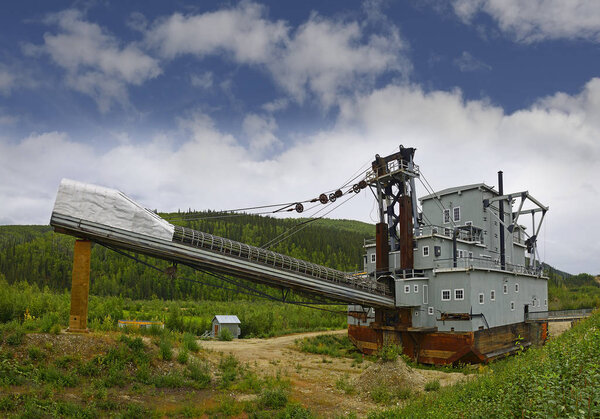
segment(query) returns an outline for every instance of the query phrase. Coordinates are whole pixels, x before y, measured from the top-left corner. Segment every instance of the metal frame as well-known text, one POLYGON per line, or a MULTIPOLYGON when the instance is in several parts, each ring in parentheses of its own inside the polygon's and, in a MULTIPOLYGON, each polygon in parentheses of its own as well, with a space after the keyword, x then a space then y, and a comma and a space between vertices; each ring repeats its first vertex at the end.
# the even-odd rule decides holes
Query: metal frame
POLYGON ((50 224, 61 232, 119 248, 128 250, 173 262, 185 264, 208 271, 232 275, 244 279, 273 286, 291 288, 300 291, 324 296, 334 300, 379 307, 395 307, 392 291, 368 279, 306 262, 263 249, 189 229, 187 236, 191 242, 170 241, 119 229, 60 214, 53 213, 50 224))

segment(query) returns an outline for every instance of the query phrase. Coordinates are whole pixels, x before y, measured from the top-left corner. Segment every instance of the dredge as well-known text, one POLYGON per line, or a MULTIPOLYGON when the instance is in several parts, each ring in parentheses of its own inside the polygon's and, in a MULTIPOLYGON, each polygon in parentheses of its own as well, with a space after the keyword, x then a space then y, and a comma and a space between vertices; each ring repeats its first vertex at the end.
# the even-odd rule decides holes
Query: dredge
MULTIPOLYGON (((363 353, 374 353, 386 344, 401 343, 405 354, 421 363, 442 364, 461 362, 485 362, 527 346, 544 343, 547 335, 547 316, 539 315, 529 322, 530 314, 547 312, 547 278, 543 276, 536 248, 536 240, 548 208, 525 191, 507 194, 503 192, 502 171, 498 175, 498 190, 481 183, 447 189, 421 198, 419 211, 414 182, 421 174, 414 160, 415 149, 400 147, 398 152, 385 157, 377 155, 365 177, 345 193, 356 193, 368 187, 376 196, 379 212, 375 241, 365 241, 364 272, 358 274, 339 271, 257 247, 171 224, 116 190, 67 180, 61 181, 50 223, 56 231, 78 237, 75 247, 71 301, 70 331, 86 331, 90 269, 91 243, 95 242, 116 250, 126 250, 189 266, 200 271, 229 275, 246 280, 348 303, 348 335, 363 353), (531 215, 531 235, 518 221, 531 215)), ((330 195, 322 194, 312 202, 330 203, 345 194, 338 190, 330 195)), ((299 202, 294 208, 300 213, 304 208, 299 202)))

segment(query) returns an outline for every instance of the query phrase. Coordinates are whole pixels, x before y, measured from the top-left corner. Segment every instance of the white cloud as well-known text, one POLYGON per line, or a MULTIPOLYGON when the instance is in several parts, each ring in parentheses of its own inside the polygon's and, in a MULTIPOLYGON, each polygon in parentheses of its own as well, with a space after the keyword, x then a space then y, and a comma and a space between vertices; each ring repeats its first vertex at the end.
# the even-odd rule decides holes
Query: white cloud
POLYGON ((338 94, 346 89, 359 90, 361 82, 371 86, 375 77, 389 71, 407 74, 410 68, 408 62, 402 58, 401 54, 406 47, 397 30, 393 27, 384 35, 370 35, 366 40, 361 26, 356 22, 345 23, 333 21, 313 15, 307 22, 299 27, 287 43, 286 49, 282 53, 280 58, 268 63, 274 78, 298 101, 303 101, 308 91, 315 94, 327 108, 336 102, 338 94))
POLYGON ((268 112, 273 113, 284 110, 289 106, 289 100, 285 98, 280 98, 266 103, 261 106, 262 109, 268 112))
POLYGON ((4 68, 0 68, 0 93, 6 94, 10 93, 11 89, 13 88, 16 78, 11 72, 4 68))
POLYGON ((600 5, 597 0, 530 0, 526 1, 514 0, 454 0, 453 7, 456 14, 466 22, 470 22, 478 13, 486 13, 494 19, 502 31, 512 36, 518 41, 529 43, 553 39, 585 39, 596 42, 600 41, 600 5))
MULTIPOLYGON (((20 223, 47 223, 59 178, 68 177, 118 188, 130 194, 146 206, 163 210, 195 209, 223 209, 307 199, 339 186, 361 166, 367 167, 376 153, 383 155, 395 151, 400 143, 417 147, 416 161, 425 177, 436 189, 484 181, 495 186, 497 170, 504 170, 506 191, 527 190, 550 207, 545 231, 540 239, 540 250, 547 262, 571 272, 584 271, 600 273, 600 264, 597 257, 600 245, 593 236, 580 233, 583 226, 594 225, 600 196, 594 182, 600 170, 600 127, 596 117, 600 102, 600 79, 591 79, 579 95, 556 94, 539 100, 535 105, 510 114, 484 101, 465 101, 460 92, 425 91, 418 86, 392 85, 342 101, 340 117, 334 127, 309 136, 297 137, 294 143, 276 153, 264 154, 251 152, 252 145, 216 128, 208 116, 199 113, 180 121, 180 135, 187 139, 177 144, 159 132, 150 142, 138 142, 134 133, 112 149, 101 153, 60 133, 35 135, 15 143, 0 140, 0 179, 8 179, 0 184, 0 219, 20 223)), ((258 145, 273 142, 276 120, 262 115, 249 115, 244 126, 246 135, 254 134, 258 145)), ((365 192, 334 212, 330 216, 370 221, 373 197, 365 192)), ((421 195, 426 192, 418 185, 421 195)))
POLYGON ((405 76, 410 70, 410 64, 403 56, 406 46, 395 26, 387 24, 381 34, 365 35, 364 27, 358 22, 344 22, 327 19, 314 14, 304 23, 293 31, 286 22, 268 20, 265 7, 251 2, 242 2, 238 6, 217 11, 187 16, 177 13, 167 18, 159 19, 146 34, 147 43, 157 49, 164 58, 171 59, 183 54, 191 54, 201 58, 209 55, 224 54, 236 63, 253 65, 265 70, 283 90, 298 102, 304 101, 308 95, 314 95, 326 108, 335 104, 338 95, 348 90, 356 90, 362 85, 371 86, 375 78, 387 72, 394 72, 405 76))
POLYGON ((23 50, 28 54, 47 53, 55 63, 66 71, 66 84, 73 89, 90 96, 96 101, 100 110, 104 112, 110 109, 113 102, 127 104, 127 85, 138 85, 161 74, 157 60, 144 53, 133 43, 124 45, 115 37, 108 33, 97 24, 86 21, 78 10, 67 10, 48 16, 46 23, 57 27, 56 33, 44 33, 44 42, 41 46, 28 45, 23 50))
POLYGON ((473 55, 466 51, 463 51, 461 55, 453 60, 454 65, 462 72, 470 72, 484 70, 491 70, 491 66, 473 56, 473 55))
POLYGON ((173 58, 182 54, 191 54, 202 56, 219 52, 225 52, 231 55, 236 62, 247 63, 262 63, 273 54, 278 44, 285 39, 287 31, 286 25, 281 21, 272 22, 264 18, 264 7, 252 2, 241 2, 237 7, 196 15, 187 16, 177 13, 167 18, 159 19, 147 34, 147 41, 158 49, 164 58, 173 58))
POLYGON ((274 118, 271 116, 264 117, 254 114, 249 114, 244 118, 242 126, 244 132, 249 140, 249 148, 252 153, 261 157, 265 152, 274 151, 282 145, 281 141, 276 136, 274 133, 277 129, 277 125, 274 118))
POLYGON ((209 71, 199 74, 192 74, 190 77, 190 82, 192 86, 201 88, 202 89, 210 89, 213 85, 213 73, 209 71))

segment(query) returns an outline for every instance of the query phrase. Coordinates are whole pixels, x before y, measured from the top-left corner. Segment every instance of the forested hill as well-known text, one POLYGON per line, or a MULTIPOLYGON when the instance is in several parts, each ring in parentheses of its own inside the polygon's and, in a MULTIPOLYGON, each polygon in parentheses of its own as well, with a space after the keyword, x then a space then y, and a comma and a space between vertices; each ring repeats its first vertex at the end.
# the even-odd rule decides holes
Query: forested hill
MULTIPOLYGON (((96 244, 92 253, 91 293, 97 295, 117 295, 137 299, 155 298, 168 299, 198 299, 229 300, 243 298, 240 294, 184 280, 190 278, 221 285, 221 282, 206 276, 195 274, 187 267, 180 267, 178 277, 172 280, 152 269, 96 244)), ((0 226, 0 278, 5 277, 9 283, 23 281, 56 290, 68 290, 70 286, 74 238, 56 233, 48 226, 0 226)), ((300 226, 300 230, 269 249, 288 255, 341 270, 354 271, 362 268, 363 240, 374 236, 374 226, 359 221, 322 219, 300 226)), ((179 214, 160 214, 177 224, 260 247, 278 236, 282 238, 294 230, 295 225, 308 220, 282 219, 253 215, 225 214, 214 212, 194 212, 179 214)), ((165 268, 168 263, 148 258, 140 258, 165 268)))

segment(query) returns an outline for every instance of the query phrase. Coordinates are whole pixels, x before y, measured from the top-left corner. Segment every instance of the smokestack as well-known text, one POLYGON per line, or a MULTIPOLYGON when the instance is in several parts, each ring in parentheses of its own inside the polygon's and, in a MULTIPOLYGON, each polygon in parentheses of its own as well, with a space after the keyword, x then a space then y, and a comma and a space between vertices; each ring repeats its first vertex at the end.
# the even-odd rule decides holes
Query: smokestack
MULTIPOLYGON (((505 234, 504 221, 504 199, 499 200, 500 237, 500 259, 501 269, 504 270, 506 269, 505 258, 505 239, 504 232, 505 234)), ((503 172, 499 170, 498 175, 498 188, 500 196, 504 195, 503 188, 503 172)))

